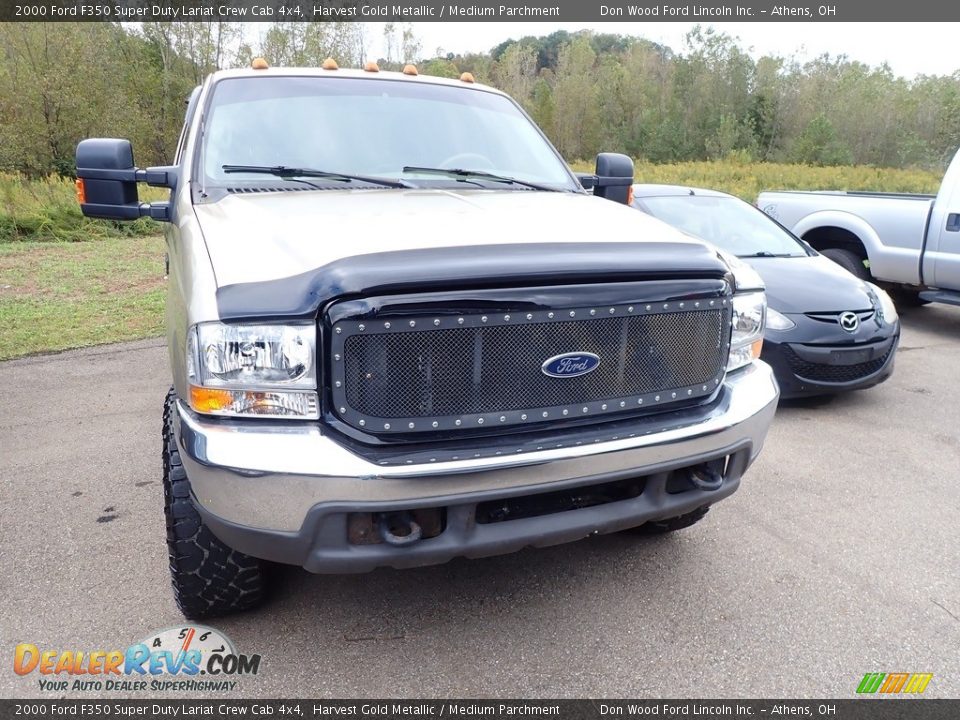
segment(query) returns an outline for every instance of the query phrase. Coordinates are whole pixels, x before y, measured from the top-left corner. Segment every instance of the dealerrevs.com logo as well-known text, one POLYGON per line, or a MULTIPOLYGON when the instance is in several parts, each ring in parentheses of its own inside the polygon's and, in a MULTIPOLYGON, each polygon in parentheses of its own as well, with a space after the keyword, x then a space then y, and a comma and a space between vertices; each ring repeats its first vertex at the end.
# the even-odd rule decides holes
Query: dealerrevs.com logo
POLYGON ((231 641, 217 630, 202 626, 188 626, 161 630, 122 650, 68 650, 42 649, 31 643, 19 643, 14 650, 14 672, 22 677, 36 674, 40 691, 49 692, 78 691, 118 691, 122 692, 151 691, 233 691, 238 685, 237 676, 257 675, 262 657, 258 654, 248 655, 237 653, 231 641))

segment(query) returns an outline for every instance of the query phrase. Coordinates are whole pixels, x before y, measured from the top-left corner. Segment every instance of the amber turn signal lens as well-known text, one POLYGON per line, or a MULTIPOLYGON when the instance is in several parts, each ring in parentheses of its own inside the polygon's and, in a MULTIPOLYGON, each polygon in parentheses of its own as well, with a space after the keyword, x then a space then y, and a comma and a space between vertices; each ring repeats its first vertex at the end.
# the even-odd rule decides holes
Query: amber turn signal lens
POLYGON ((762 349, 763 342, 762 338, 755 341, 751 344, 751 353, 753 358, 756 359, 760 358, 762 349))
POLYGON ((230 406, 233 400, 233 393, 227 390, 204 388, 190 385, 190 405, 196 411, 202 413, 211 413, 224 410, 230 406))
POLYGON ((77 199, 80 204, 85 204, 86 200, 84 180, 79 178, 75 182, 76 191, 76 195, 77 199))

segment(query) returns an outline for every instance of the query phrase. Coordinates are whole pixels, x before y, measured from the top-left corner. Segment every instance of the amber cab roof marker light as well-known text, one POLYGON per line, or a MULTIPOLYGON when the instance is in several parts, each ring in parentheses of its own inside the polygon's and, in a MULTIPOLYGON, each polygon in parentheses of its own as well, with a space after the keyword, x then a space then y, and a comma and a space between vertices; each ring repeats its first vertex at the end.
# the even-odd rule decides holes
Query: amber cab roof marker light
POLYGON ((460 81, 467 83, 474 83, 475 81, 474 76, 469 72, 463 72, 460 76, 460 81))
POLYGON ((368 61, 363 65, 363 70, 367 72, 379 72, 380 69, 377 63, 372 61, 368 61))
POLYGON ((337 70, 338 66, 337 62, 331 57, 327 57, 322 63, 321 68, 325 70, 337 70))
POLYGON ((251 68, 255 70, 264 70, 269 68, 269 65, 266 60, 262 57, 255 57, 251 62, 251 68))
POLYGON ((415 76, 418 75, 418 71, 415 65, 411 64, 406 64, 402 70, 403 74, 415 76))

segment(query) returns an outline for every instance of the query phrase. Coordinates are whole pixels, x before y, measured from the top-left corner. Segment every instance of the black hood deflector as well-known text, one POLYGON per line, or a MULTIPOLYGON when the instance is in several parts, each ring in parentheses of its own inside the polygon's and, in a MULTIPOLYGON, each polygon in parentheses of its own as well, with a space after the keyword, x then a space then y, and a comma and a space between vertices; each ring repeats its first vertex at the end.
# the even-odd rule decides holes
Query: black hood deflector
POLYGON ((347 257, 298 275, 268 281, 225 285, 217 290, 217 300, 220 317, 225 321, 284 319, 313 319, 330 301, 376 294, 520 287, 527 286, 639 281, 657 279, 726 279, 733 285, 727 266, 720 260, 715 250, 697 243, 651 242, 579 242, 575 243, 536 243, 449 247, 394 251, 347 257))

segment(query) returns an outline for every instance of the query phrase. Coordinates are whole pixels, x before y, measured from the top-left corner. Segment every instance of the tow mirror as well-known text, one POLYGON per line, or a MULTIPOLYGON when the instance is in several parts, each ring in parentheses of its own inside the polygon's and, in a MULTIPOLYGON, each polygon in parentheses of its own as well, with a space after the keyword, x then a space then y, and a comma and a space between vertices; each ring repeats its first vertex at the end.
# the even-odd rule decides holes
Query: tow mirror
POLYGON ((593 189, 594 195, 625 204, 630 204, 631 192, 631 187, 634 181, 634 167, 633 162, 628 156, 617 153, 599 153, 596 158, 595 175, 577 174, 578 178, 585 189, 593 189))
POLYGON ((132 220, 145 216, 160 220, 169 220, 169 202, 139 203, 137 183, 144 182, 153 186, 175 188, 178 168, 172 166, 138 169, 134 163, 132 147, 129 140, 108 138, 85 139, 79 143, 76 150, 77 182, 77 196, 84 216, 95 218, 119 220, 132 220))

